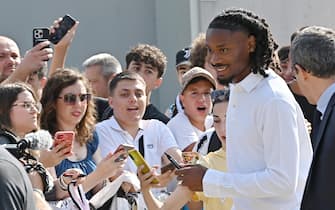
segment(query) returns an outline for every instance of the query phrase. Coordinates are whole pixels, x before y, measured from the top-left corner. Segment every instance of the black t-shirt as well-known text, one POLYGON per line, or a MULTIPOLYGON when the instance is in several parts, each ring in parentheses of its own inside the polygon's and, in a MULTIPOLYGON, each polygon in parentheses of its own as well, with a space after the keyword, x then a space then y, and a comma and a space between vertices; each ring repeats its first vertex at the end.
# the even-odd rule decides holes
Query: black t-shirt
POLYGON ((313 117, 314 111, 316 107, 315 105, 310 104, 304 96, 298 95, 293 93, 294 96, 296 100, 300 106, 303 112, 305 118, 312 124, 313 122, 313 117))
MULTIPOLYGON (((142 119, 146 120, 151 119, 156 119, 164 123, 165 124, 167 124, 170 119, 171 118, 169 118, 158 110, 153 104, 149 104, 146 108, 144 115, 142 119)), ((111 107, 107 107, 109 108, 106 108, 102 116, 102 120, 104 120, 109 119, 112 115, 113 117, 113 110, 111 107)))
POLYGON ((33 197, 33 191, 31 183, 28 176, 21 163, 17 160, 5 149, 0 147, 0 203, 1 209, 6 210, 32 210, 36 209, 35 204, 33 197))

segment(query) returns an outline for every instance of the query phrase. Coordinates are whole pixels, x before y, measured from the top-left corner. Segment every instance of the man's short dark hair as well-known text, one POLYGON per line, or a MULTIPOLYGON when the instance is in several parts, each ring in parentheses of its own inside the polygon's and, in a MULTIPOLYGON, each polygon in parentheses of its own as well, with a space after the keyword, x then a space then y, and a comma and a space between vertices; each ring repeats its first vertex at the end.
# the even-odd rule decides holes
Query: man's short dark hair
POLYGON ((145 86, 146 84, 142 77, 138 74, 134 72, 126 71, 125 71, 116 75, 109 83, 109 96, 112 96, 114 93, 114 91, 120 81, 126 80, 137 81, 141 81, 145 86))

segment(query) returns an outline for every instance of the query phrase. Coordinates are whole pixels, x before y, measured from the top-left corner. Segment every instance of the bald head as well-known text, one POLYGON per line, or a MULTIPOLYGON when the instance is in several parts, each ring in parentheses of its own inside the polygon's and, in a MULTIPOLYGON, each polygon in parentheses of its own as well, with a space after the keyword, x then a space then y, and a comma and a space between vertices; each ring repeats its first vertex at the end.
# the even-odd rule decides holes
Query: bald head
POLYGON ((21 60, 20 57, 20 52, 18 47, 15 41, 9 38, 4 36, 0 36, 0 82, 1 82, 7 78, 8 78, 10 74, 14 71, 21 60))

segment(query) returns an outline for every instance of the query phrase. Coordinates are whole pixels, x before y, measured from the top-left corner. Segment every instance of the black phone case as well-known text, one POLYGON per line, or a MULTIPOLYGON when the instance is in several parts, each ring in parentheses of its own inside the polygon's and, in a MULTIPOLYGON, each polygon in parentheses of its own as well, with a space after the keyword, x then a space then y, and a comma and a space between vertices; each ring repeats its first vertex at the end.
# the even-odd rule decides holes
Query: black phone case
POLYGON ((69 15, 65 15, 62 20, 59 24, 59 26, 54 33, 50 34, 49 41, 53 43, 53 44, 57 44, 65 35, 68 31, 70 29, 75 25, 76 20, 72 17, 69 15))
POLYGON ((35 46, 40 43, 44 41, 47 41, 49 37, 49 29, 47 28, 33 28, 33 46, 35 46))

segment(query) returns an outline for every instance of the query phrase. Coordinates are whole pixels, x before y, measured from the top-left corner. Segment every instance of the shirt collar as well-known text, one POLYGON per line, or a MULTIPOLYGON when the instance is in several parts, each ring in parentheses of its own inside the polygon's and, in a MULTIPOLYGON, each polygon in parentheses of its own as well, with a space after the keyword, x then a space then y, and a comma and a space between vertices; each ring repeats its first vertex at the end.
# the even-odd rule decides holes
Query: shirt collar
MULTIPOLYGON (((120 131, 126 132, 125 130, 121 128, 121 127, 113 115, 109 120, 110 120, 110 127, 115 130, 120 131)), ((144 125, 143 120, 140 120, 139 125, 139 130, 143 130, 144 129, 144 125)))
POLYGON ((317 103, 317 110, 321 112, 323 116, 325 112, 330 99, 331 99, 331 98, 335 91, 335 83, 334 83, 328 87, 322 94, 319 99, 317 103))
POLYGON ((238 91, 239 90, 244 91, 249 93, 250 92, 256 87, 263 78, 263 76, 259 74, 260 73, 255 74, 252 72, 250 72, 244 79, 239 82, 235 84, 235 89, 236 87, 238 91))

